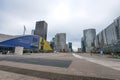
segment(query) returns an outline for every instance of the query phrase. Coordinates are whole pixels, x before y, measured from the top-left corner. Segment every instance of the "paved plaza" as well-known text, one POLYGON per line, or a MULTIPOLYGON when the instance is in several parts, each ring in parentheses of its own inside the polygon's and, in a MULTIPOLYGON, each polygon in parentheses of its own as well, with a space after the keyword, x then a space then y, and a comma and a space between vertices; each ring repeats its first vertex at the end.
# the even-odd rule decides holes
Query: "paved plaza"
POLYGON ((80 54, 74 53, 40 53, 38 54, 21 55, 0 55, 0 80, 120 80, 120 59, 109 58, 111 57, 107 55, 100 56, 102 55, 97 54, 93 54, 92 56, 88 53, 78 53, 80 54))

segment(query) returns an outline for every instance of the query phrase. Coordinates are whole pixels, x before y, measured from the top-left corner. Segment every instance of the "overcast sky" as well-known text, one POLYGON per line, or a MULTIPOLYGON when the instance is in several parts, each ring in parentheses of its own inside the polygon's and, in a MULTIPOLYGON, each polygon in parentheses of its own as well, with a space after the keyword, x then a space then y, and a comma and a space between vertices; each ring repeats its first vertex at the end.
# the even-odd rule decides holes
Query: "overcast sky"
POLYGON ((84 29, 95 28, 98 34, 102 29, 103 29, 107 27, 109 24, 113 22, 113 20, 119 16, 120 16, 120 0, 0 0, 0 33, 14 35, 22 35, 23 33, 23 26, 25 25, 27 29, 26 34, 31 34, 31 30, 35 28, 35 25, 36 21, 43 20, 45 20, 48 24, 48 41, 49 41, 53 38, 56 33, 66 33, 67 35, 67 42, 73 42, 73 48, 76 49, 81 46, 81 38, 83 34, 83 31, 84 29))

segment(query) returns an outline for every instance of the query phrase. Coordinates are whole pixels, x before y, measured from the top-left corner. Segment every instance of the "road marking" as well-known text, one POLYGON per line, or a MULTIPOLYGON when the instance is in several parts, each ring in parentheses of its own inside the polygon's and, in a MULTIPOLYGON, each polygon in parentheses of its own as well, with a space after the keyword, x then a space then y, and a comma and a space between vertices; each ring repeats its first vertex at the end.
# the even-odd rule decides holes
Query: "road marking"
POLYGON ((110 61, 103 60, 99 60, 94 58, 85 57, 78 55, 74 53, 72 55, 77 58, 86 60, 91 62, 105 66, 113 69, 118 70, 120 71, 120 62, 110 61))
POLYGON ((73 53, 72 55, 78 58, 83 59, 85 59, 81 56, 77 55, 73 53))

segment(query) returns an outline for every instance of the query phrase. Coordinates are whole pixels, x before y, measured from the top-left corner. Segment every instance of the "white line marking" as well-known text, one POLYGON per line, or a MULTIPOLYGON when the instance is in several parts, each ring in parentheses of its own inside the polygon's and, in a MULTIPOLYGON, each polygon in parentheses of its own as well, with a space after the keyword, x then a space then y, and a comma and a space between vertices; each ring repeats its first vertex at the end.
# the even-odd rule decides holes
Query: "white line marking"
POLYGON ((74 53, 72 55, 77 58, 86 60, 91 62, 105 66, 113 69, 118 70, 120 71, 120 62, 110 61, 103 60, 99 60, 94 58, 85 57, 78 55, 74 53))
POLYGON ((83 59, 83 57, 75 54, 73 53, 72 55, 78 58, 83 59))

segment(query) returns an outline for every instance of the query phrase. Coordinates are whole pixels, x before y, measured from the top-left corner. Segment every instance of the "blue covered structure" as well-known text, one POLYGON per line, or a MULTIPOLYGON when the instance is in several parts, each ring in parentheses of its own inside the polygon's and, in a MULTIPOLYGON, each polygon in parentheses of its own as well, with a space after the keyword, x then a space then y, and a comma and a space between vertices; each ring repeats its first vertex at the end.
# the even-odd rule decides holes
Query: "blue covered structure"
POLYGON ((0 48, 16 48, 14 47, 19 46, 24 47, 24 49, 30 49, 34 50, 35 49, 39 49, 39 43, 40 37, 36 35, 24 35, 26 36, 21 36, 7 40, 0 42, 0 48))

